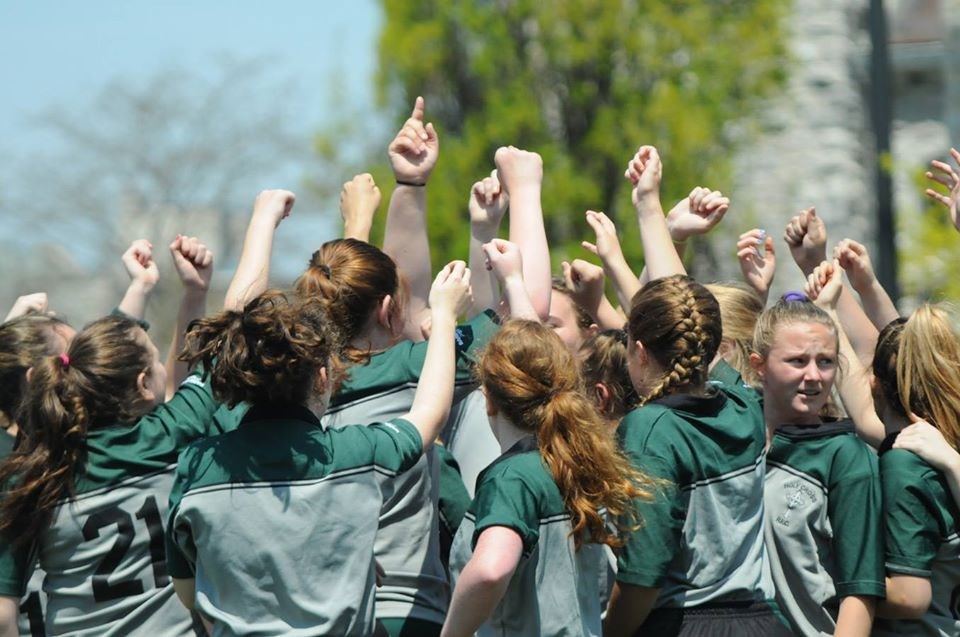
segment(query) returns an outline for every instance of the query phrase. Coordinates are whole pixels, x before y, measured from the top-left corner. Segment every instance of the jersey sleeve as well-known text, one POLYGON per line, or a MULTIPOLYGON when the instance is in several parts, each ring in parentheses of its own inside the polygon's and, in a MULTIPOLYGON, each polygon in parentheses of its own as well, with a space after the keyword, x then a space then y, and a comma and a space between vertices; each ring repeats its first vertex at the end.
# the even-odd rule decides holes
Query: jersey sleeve
MULTIPOLYGON (((486 310, 467 322, 457 326, 454 337, 456 344, 456 382, 461 383, 473 380, 474 368, 479 358, 480 353, 499 328, 498 318, 494 310, 486 310)), ((422 341, 412 346, 408 362, 411 367, 410 371, 418 378, 425 360, 428 341, 422 341)))
POLYGON ((883 500, 876 456, 865 446, 849 456, 844 463, 835 463, 828 494, 828 515, 833 533, 833 546, 837 568, 835 586, 838 597, 855 595, 885 597, 885 574, 883 564, 883 541, 881 524, 883 500))
POLYGON ((26 592, 26 586, 32 572, 33 548, 28 544, 14 546, 3 537, 0 541, 0 596, 20 597, 26 592))
POLYGON ((392 473, 401 473, 414 465, 423 453, 423 446, 420 434, 414 425, 407 420, 396 418, 387 422, 375 423, 368 426, 352 426, 330 431, 330 435, 342 440, 336 444, 345 444, 349 445, 366 444, 370 446, 374 464, 392 473))
POLYGON ((142 422, 161 427, 177 446, 184 446, 197 439, 224 433, 215 415, 221 405, 213 399, 209 378, 205 381, 199 372, 192 372, 181 384, 171 399, 155 408, 151 413, 143 417, 142 422))
POLYGON ((475 518, 475 526, 471 544, 474 549, 482 531, 493 526, 503 526, 515 531, 522 539, 524 557, 529 556, 535 547, 539 538, 539 519, 536 495, 530 486, 515 471, 507 470, 484 475, 477 489, 471 509, 475 518))
POLYGON ((941 540, 937 522, 938 516, 936 499, 923 475, 921 464, 904 455, 912 453, 904 450, 894 449, 885 453, 881 460, 886 552, 886 572, 930 579, 932 574, 931 569, 941 540))
POLYGON ((617 581, 636 586, 658 588, 662 586, 670 565, 680 548, 685 511, 677 485, 676 464, 653 455, 630 456, 635 467, 646 474, 663 481, 654 489, 654 501, 638 500, 634 502, 634 519, 622 520, 625 543, 618 557, 617 581), (638 526, 634 530, 629 530, 631 526, 638 526))

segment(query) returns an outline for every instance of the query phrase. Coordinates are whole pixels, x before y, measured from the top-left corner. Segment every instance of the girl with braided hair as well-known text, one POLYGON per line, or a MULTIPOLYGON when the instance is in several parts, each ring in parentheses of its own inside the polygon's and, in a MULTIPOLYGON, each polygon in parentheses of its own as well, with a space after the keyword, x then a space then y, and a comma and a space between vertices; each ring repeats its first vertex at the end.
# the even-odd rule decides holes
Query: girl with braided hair
POLYGON ((653 502, 643 507, 643 526, 626 535, 605 624, 605 635, 633 635, 637 630, 658 635, 789 635, 768 602, 774 595, 768 572, 764 570, 763 493, 765 434, 762 409, 753 392, 739 384, 708 383, 708 366, 715 356, 722 338, 720 311, 716 300, 703 286, 683 274, 651 280, 634 296, 628 322, 628 370, 642 405, 626 415, 618 431, 624 449, 638 469, 665 482, 653 502))
POLYGON ((633 527, 636 521, 631 514, 633 500, 650 500, 657 484, 633 468, 617 448, 614 438, 582 388, 574 357, 553 329, 532 321, 514 320, 504 325, 484 351, 478 369, 491 428, 504 453, 479 475, 475 499, 455 538, 451 555, 451 568, 456 586, 442 635, 600 635, 600 569, 604 568, 603 545, 620 546, 620 537, 607 525, 605 513, 622 516, 624 527, 633 527))

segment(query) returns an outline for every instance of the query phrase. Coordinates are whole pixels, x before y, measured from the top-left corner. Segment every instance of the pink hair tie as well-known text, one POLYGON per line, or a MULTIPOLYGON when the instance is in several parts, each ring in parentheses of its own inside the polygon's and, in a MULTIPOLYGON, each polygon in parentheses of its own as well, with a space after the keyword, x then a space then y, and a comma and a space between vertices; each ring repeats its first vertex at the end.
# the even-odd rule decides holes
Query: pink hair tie
POLYGON ((69 356, 65 353, 61 353, 60 355, 59 353, 59 358, 64 368, 65 368, 69 367, 70 361, 70 360, 69 356))

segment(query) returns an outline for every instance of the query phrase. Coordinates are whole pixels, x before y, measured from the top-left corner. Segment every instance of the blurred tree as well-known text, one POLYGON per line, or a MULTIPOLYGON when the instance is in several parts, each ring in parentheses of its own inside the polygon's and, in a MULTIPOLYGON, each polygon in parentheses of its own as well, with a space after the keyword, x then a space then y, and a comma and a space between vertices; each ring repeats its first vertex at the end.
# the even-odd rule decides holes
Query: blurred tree
POLYGON ((901 289, 906 305, 900 308, 902 312, 909 312, 919 303, 927 300, 960 299, 960 280, 949 274, 960 270, 960 237, 954 227, 947 209, 941 204, 920 196, 926 188, 934 187, 942 193, 945 189, 931 183, 925 176, 926 166, 911 172, 918 196, 918 205, 916 209, 903 211, 898 217, 898 255, 901 289))
MULTIPOLYGON (((263 181, 285 174, 295 183, 311 153, 306 122, 290 115, 292 84, 271 76, 269 59, 223 60, 204 75, 192 69, 170 68, 135 79, 117 79, 106 85, 89 104, 58 105, 37 116, 33 123, 46 133, 50 143, 31 156, 17 159, 17 173, 8 178, 0 208, 21 250, 46 255, 6 271, 21 276, 10 296, 39 289, 50 292, 52 307, 86 320, 119 300, 127 283, 119 257, 133 239, 146 238, 154 243, 154 256, 163 273, 148 316, 163 339, 170 332, 180 290, 166 247, 177 233, 197 235, 214 250, 221 281, 236 259, 252 202, 259 189, 277 185, 263 181)), ((218 307, 220 289, 211 293, 211 306, 218 307)))
MULTIPOLYGON (((749 137, 749 114, 784 83, 786 56, 780 24, 791 4, 785 0, 560 0, 546 3, 533 0, 384 0, 384 25, 379 44, 379 100, 401 122, 418 94, 426 98, 427 120, 438 126, 442 156, 430 181, 429 206, 431 240, 437 262, 467 255, 466 203, 470 185, 490 171, 494 149, 507 143, 542 153, 545 165, 544 210, 555 257, 580 256, 579 240, 591 237, 582 215, 586 209, 605 210, 618 223, 628 258, 636 261, 641 250, 622 170, 640 143, 656 143, 665 161, 663 195, 665 209, 699 184, 729 190, 729 158, 737 145, 749 137)), ((375 173, 387 197, 392 175, 379 167, 375 173)), ((330 151, 330 137, 321 134, 317 147, 330 151)))

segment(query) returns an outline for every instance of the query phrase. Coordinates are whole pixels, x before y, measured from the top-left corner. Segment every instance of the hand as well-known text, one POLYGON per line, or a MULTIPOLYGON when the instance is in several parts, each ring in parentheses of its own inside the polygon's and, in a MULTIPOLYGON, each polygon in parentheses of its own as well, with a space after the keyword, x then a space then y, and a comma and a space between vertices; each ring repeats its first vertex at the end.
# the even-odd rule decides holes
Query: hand
POLYGON ((659 197, 659 190, 662 174, 662 164, 657 149, 652 146, 646 145, 641 147, 629 162, 624 176, 634 185, 631 197, 635 207, 639 206, 650 197, 659 197))
POLYGON ((938 429, 926 421, 911 413, 910 418, 913 424, 905 428, 897 435, 893 447, 913 452, 941 472, 949 471, 951 466, 960 463, 960 455, 946 440, 938 429))
POLYGON ((195 237, 189 237, 178 235, 169 246, 174 265, 182 285, 186 289, 204 293, 208 291, 213 271, 213 253, 195 237))
POLYGON ((436 321, 438 314, 447 314, 453 321, 458 316, 462 314, 473 304, 472 293, 470 286, 470 270, 463 261, 453 261, 444 267, 437 275, 432 285, 429 296, 429 301, 433 317, 432 326, 436 321))
POLYGON ((4 320, 6 322, 28 314, 47 314, 48 310, 48 301, 47 294, 43 292, 39 292, 18 297, 4 320))
POLYGON ((843 239, 834 247, 834 257, 846 273, 852 287, 859 292, 870 288, 877 279, 871 263, 869 255, 865 246, 850 239, 843 239))
POLYGON ((805 291, 806 295, 818 306, 826 310, 834 310, 842 288, 842 280, 843 270, 835 259, 834 261, 824 261, 808 276, 805 291))
MULTIPOLYGON (((960 232, 960 218, 958 218, 958 205, 960 205, 960 176, 950 164, 933 159, 931 166, 936 172, 929 171, 925 172, 926 177, 949 188, 949 195, 944 195, 931 188, 926 189, 925 194, 932 199, 939 202, 948 208, 952 222, 955 228, 960 232)), ((960 164, 960 152, 951 147, 950 154, 954 161, 960 164)))
POLYGON ((482 245, 482 249, 486 257, 486 269, 493 271, 499 281, 505 283, 511 279, 522 279, 522 257, 519 247, 514 243, 501 239, 495 239, 482 245))
POLYGON ((493 170, 490 176, 473 184, 468 204, 471 225, 491 230, 499 227, 500 222, 508 206, 509 196, 502 187, 497 176, 497 170, 493 170))
POLYGON ((498 148, 494 157, 497 170, 497 176, 502 187, 509 195, 526 186, 533 186, 539 188, 542 182, 543 174, 543 166, 542 159, 538 153, 523 150, 512 146, 498 148))
POLYGON ((121 258, 124 266, 131 280, 151 289, 155 286, 159 279, 159 270, 152 258, 152 244, 143 238, 132 242, 130 246, 123 254, 121 258))
POLYGON ((596 238, 596 243, 591 243, 587 241, 582 241, 581 246, 600 258, 605 263, 618 258, 622 259, 622 249, 617 234, 616 227, 605 213, 589 210, 585 213, 586 221, 595 232, 596 238))
POLYGON ((426 184, 439 156, 439 139, 431 122, 424 125, 424 98, 417 97, 411 114, 388 147, 388 157, 396 179, 400 181, 424 185, 426 184))
POLYGON ((686 241, 690 236, 705 234, 718 224, 729 208, 730 200, 719 191, 715 191, 702 187, 696 187, 691 192, 688 197, 677 203, 667 216, 667 225, 672 239, 676 242, 686 241))
POLYGON ((571 264, 565 261, 561 263, 564 282, 565 287, 576 304, 588 310, 592 315, 596 315, 596 310, 601 304, 604 293, 604 272, 602 267, 580 259, 575 259, 571 264))
POLYGON ((272 190, 265 190, 259 193, 254 202, 254 217, 262 218, 270 220, 273 224, 274 228, 278 227, 281 221, 289 215, 295 202, 296 197, 294 193, 287 190, 276 189, 272 190))
POLYGON ((372 176, 368 172, 353 177, 350 181, 343 184, 340 196, 340 210, 344 225, 344 236, 368 241, 374 217, 381 201, 381 193, 372 176))
POLYGON ((764 229, 752 229, 740 235, 737 245, 737 255, 744 280, 765 299, 776 271, 776 261, 773 238, 766 235, 764 229), (763 246, 762 252, 760 246, 763 246))
POLYGON ((791 219, 785 230, 784 239, 790 248, 792 256, 797 264, 805 274, 809 274, 817 265, 826 259, 826 242, 827 238, 825 225, 822 220, 817 214, 813 206, 802 211, 791 219))

